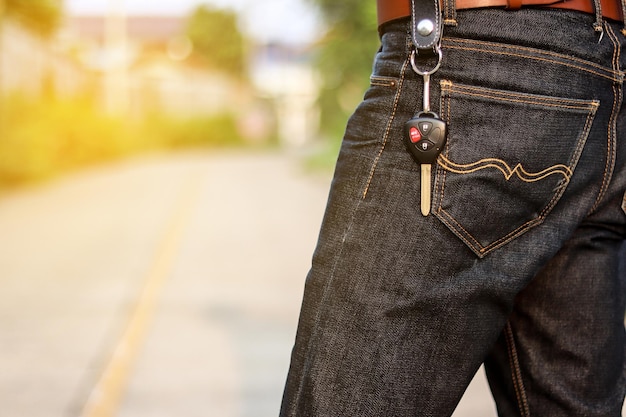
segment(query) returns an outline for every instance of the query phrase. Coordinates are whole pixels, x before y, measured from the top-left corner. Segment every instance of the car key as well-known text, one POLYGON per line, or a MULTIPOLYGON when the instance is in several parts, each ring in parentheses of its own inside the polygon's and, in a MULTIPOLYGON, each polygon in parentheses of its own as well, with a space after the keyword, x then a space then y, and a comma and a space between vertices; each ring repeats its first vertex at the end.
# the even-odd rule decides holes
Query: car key
POLYGON ((429 215, 431 207, 431 174, 432 166, 436 161, 445 144, 447 136, 447 125, 438 115, 430 110, 430 99, 429 95, 430 83, 430 74, 423 74, 424 80, 424 110, 418 113, 410 120, 405 125, 405 143, 415 159, 421 166, 421 213, 425 216, 429 215))

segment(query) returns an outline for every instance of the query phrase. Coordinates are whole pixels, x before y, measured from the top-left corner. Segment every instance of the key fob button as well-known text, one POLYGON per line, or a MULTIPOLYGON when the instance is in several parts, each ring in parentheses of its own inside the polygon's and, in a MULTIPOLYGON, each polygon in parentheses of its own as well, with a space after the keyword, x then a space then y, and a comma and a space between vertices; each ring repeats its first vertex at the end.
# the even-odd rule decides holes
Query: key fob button
POLYGON ((428 139, 435 143, 439 142, 441 134, 441 130, 440 128, 436 128, 432 130, 432 132, 428 135, 428 139))
POLYGON ((430 122, 425 122, 423 121, 419 123, 420 129, 424 136, 428 136, 433 126, 434 125, 430 122))
POLYGON ((409 136, 412 143, 416 143, 422 140, 422 136, 419 130, 419 129, 414 126, 411 126, 409 129, 409 136))
POLYGON ((425 152, 429 151, 435 147, 435 144, 431 142, 428 140, 423 140, 417 144, 418 149, 425 152))

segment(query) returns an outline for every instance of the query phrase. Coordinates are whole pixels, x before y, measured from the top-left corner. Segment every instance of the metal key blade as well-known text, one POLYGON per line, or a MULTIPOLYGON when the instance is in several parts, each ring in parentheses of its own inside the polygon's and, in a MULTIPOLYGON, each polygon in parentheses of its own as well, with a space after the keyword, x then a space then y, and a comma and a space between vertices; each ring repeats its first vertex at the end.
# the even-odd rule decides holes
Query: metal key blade
POLYGON ((428 216, 430 212, 431 206, 431 169, 432 165, 428 164, 421 164, 421 211, 424 216, 428 216))
POLYGON ((423 111, 426 112, 430 112, 430 74, 424 74, 423 77, 424 82, 423 99, 423 111))

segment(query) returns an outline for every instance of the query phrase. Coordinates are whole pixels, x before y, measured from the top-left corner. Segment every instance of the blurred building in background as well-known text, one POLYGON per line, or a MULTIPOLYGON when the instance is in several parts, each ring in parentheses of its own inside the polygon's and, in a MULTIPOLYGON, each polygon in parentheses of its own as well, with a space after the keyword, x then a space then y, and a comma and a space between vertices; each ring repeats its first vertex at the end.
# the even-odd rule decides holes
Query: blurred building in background
MULTIPOLYGON (((236 82, 224 76, 188 65, 186 61, 192 50, 192 45, 184 35, 185 18, 172 16, 139 16, 117 17, 125 32, 119 40, 111 40, 106 16, 69 16, 63 39, 75 53, 84 67, 106 77, 112 75, 121 78, 126 87, 117 94, 127 94, 126 98, 117 101, 122 111, 130 110, 132 114, 143 114, 150 111, 162 111, 173 114, 184 115, 207 114, 234 111, 251 100, 252 94, 241 90, 236 82)), ((102 96, 106 101, 106 93, 102 96)))
POLYGON ((311 142, 316 138, 319 128, 319 112, 316 102, 320 86, 319 81, 311 64, 311 51, 307 48, 286 45, 270 44, 259 48, 252 60, 251 78, 259 93, 274 101, 279 123, 278 127, 279 135, 284 143, 293 146, 301 146, 311 142))
POLYGON ((4 93, 17 92, 34 97, 51 93, 63 96, 70 96, 80 94, 85 91, 92 80, 91 75, 77 62, 69 55, 60 49, 58 44, 48 42, 33 34, 13 20, 5 19, 0 26, 0 92, 4 93))
POLYGON ((250 47, 249 83, 191 64, 188 59, 194 47, 185 35, 186 16, 150 16, 126 15, 112 6, 108 13, 101 15, 65 15, 60 30, 49 40, 43 40, 10 19, 4 19, 0 29, 0 93, 18 92, 34 96, 48 94, 64 97, 81 95, 91 96, 109 112, 137 117, 153 112, 162 112, 180 117, 229 113, 236 115, 241 129, 252 141, 260 141, 277 134, 282 145, 301 146, 316 138, 319 127, 319 114, 316 103, 318 84, 305 47, 281 45, 254 45, 250 47))

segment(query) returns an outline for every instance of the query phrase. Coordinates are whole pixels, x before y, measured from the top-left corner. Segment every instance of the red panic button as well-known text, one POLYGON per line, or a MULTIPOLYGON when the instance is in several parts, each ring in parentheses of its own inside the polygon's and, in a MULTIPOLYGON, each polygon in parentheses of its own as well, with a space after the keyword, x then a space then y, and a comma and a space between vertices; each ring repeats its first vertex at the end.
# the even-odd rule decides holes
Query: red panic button
POLYGON ((412 143, 416 143, 420 141, 422 138, 421 134, 418 128, 413 126, 413 127, 410 128, 409 133, 410 139, 412 143))

